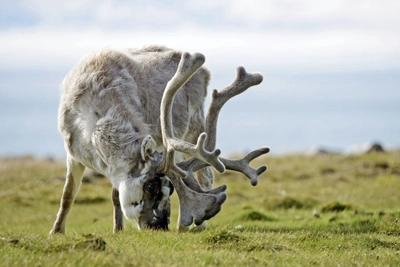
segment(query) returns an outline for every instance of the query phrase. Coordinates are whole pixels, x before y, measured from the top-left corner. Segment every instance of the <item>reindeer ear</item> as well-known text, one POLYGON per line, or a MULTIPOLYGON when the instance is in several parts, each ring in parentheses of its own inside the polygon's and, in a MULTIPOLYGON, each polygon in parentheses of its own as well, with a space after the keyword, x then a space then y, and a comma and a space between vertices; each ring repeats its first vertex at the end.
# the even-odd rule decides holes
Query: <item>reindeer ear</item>
POLYGON ((152 156, 156 148, 156 144, 153 138, 149 135, 147 135, 143 140, 141 146, 141 157, 143 161, 147 161, 153 158, 152 157, 152 156))

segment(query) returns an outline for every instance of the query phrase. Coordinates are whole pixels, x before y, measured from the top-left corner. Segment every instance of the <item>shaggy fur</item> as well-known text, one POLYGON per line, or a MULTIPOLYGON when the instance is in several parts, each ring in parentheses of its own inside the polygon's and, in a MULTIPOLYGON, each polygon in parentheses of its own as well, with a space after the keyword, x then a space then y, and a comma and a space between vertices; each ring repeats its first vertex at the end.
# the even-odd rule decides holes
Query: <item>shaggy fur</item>
MULTIPOLYGON (((115 191, 119 190, 120 207, 115 203, 115 209, 122 209, 126 218, 138 221, 139 206, 133 207, 130 203, 140 202, 140 193, 143 182, 133 182, 128 179, 139 179, 149 172, 149 163, 155 150, 163 150, 160 121, 160 102, 167 83, 175 73, 181 57, 180 52, 161 46, 152 46, 137 50, 135 49, 118 50, 105 49, 85 57, 68 73, 63 82, 59 110, 59 130, 63 138, 68 157, 67 165, 72 172, 68 174, 59 212, 51 233, 64 233, 66 218, 78 191, 85 166, 109 177, 115 191), (79 166, 78 171, 72 171, 75 165, 79 166), (135 184, 135 189, 125 191, 135 184), (61 204, 67 201, 70 205, 61 204)), ((173 116, 174 136, 195 144, 198 135, 204 130, 204 112, 203 103, 206 96, 210 73, 202 66, 182 88, 176 96, 173 106, 173 116)), ((213 181, 212 172, 205 170, 199 178, 199 183, 207 189, 211 188, 213 181)), ((116 201, 117 192, 113 192, 113 202, 116 201)), ((113 228, 120 229, 121 224, 113 228)))

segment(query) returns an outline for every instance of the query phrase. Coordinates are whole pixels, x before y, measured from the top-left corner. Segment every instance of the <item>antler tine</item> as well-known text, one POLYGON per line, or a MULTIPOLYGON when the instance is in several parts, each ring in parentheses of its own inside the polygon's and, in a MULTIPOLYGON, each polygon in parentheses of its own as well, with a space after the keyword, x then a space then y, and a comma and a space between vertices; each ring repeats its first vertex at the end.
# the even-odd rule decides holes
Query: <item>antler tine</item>
POLYGON ((161 169, 166 173, 172 165, 181 177, 184 177, 184 172, 174 165, 174 150, 186 153, 208 163, 220 172, 224 172, 225 168, 221 161, 218 158, 220 151, 219 149, 210 152, 206 150, 204 144, 207 136, 204 132, 198 137, 197 144, 194 145, 174 137, 172 119, 172 108, 175 96, 178 91, 204 63, 205 58, 201 53, 196 53, 192 56, 188 53, 183 53, 176 73, 168 83, 163 95, 161 106, 161 115, 160 113, 163 142, 165 147, 165 151, 161 165, 161 169))
POLYGON ((214 89, 213 94, 218 94, 222 96, 219 99, 220 104, 216 105, 220 108, 231 98, 237 95, 242 93, 250 87, 260 84, 263 80, 263 76, 259 73, 247 73, 243 66, 238 66, 236 72, 236 78, 234 82, 230 85, 219 92, 214 89))
POLYGON ((254 186, 258 184, 258 176, 267 170, 267 166, 262 166, 257 169, 253 169, 249 164, 252 160, 256 158, 269 152, 270 151, 269 147, 263 147, 258 149, 251 152, 243 158, 239 160, 232 160, 221 158, 221 160, 225 165, 227 169, 236 171, 241 172, 247 176, 250 180, 252 185, 254 186))
MULTIPOLYGON (((267 166, 262 166, 257 169, 252 168, 249 164, 252 160, 266 154, 270 151, 269 147, 262 147, 251 152, 241 159, 237 160, 232 160, 220 157, 220 159, 227 169, 240 172, 247 176, 250 180, 251 184, 254 186, 258 184, 258 176, 265 172, 267 170, 267 166)), ((198 159, 192 158, 178 164, 180 168, 185 169, 191 169, 192 172, 195 172, 200 169, 209 166, 207 163, 199 161, 198 159)), ((185 182, 190 188, 198 192, 202 192, 194 182, 187 178, 185 182)), ((219 189, 219 187, 215 189, 219 189)))

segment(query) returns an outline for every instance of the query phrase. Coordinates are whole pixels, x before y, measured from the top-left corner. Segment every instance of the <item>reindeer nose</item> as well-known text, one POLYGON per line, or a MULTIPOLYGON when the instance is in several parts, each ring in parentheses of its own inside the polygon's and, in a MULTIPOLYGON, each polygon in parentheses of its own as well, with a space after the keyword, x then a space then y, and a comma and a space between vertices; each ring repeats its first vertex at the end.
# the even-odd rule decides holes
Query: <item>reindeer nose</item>
POLYGON ((158 220, 156 221, 165 222, 167 223, 165 224, 169 224, 170 220, 169 219, 170 214, 169 213, 167 210, 158 210, 154 209, 153 212, 154 217, 158 220))
POLYGON ((154 209, 153 211, 153 215, 154 215, 153 221, 149 226, 149 228, 156 230, 168 230, 169 218, 169 212, 165 210, 158 210, 154 209))
POLYGON ((146 218, 142 217, 144 218, 140 218, 139 217, 140 228, 145 229, 160 230, 169 231, 168 227, 170 220, 170 214, 169 210, 163 210, 153 209, 152 208, 151 213, 146 213, 146 218), (140 221, 140 219, 142 219, 142 221, 140 221))

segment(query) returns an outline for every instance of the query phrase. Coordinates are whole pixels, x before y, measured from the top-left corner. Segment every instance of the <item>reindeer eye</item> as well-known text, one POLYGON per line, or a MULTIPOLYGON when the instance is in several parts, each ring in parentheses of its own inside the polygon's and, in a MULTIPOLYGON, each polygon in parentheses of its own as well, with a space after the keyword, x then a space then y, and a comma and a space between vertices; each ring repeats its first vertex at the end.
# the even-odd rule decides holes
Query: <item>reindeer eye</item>
POLYGON ((140 204, 137 202, 132 202, 131 204, 136 207, 137 206, 140 204))
POLYGON ((146 189, 149 193, 153 194, 157 194, 159 190, 159 188, 158 184, 154 183, 149 183, 146 187, 146 189))

